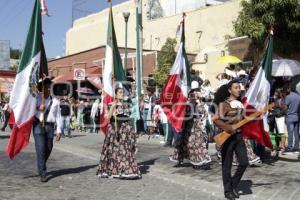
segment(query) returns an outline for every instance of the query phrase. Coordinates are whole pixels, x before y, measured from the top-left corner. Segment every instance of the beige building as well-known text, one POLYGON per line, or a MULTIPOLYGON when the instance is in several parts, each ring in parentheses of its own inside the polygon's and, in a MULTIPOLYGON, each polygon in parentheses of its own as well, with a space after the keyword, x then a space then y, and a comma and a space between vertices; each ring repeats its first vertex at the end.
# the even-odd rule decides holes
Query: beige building
MULTIPOLYGON (((220 57, 223 50, 226 55, 228 51, 226 46, 228 42, 227 36, 234 36, 233 25, 233 21, 237 18, 238 13, 241 9, 240 4, 241 0, 230 0, 228 1, 223 1, 211 6, 197 4, 197 9, 193 10, 190 5, 186 11, 186 49, 188 53, 196 53, 197 57, 196 62, 191 64, 194 69, 202 71, 203 78, 208 78, 214 86, 218 83, 215 77, 218 73, 223 72, 225 65, 217 62, 217 58, 220 57)), ((165 42, 167 37, 175 38, 177 28, 181 19, 182 12, 185 8, 175 7, 174 13, 169 7, 165 15, 163 9, 167 6, 174 6, 166 1, 175 2, 170 0, 150 1, 152 0, 143 0, 143 48, 149 50, 159 50, 165 42), (153 19, 149 15, 153 15, 149 7, 154 1, 162 6, 160 16, 153 19)), ((108 18, 108 8, 102 11, 74 21, 73 27, 66 33, 66 55, 74 54, 104 45, 106 41, 106 33, 108 18)), ((122 12, 126 11, 131 13, 128 24, 128 48, 136 48, 136 31, 135 5, 134 0, 129 1, 113 6, 114 21, 118 42, 120 47, 125 45, 125 24, 122 12)), ((187 2, 193 0, 185 0, 187 2)))

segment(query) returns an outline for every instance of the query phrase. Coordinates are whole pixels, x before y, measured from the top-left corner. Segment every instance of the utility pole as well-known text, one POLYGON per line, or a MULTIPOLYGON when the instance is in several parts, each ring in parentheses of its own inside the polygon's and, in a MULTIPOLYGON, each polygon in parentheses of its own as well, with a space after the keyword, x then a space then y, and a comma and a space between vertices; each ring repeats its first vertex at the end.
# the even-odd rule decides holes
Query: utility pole
POLYGON ((142 91, 143 75, 142 77, 143 71, 143 36, 142 17, 142 0, 135 0, 136 6, 136 36, 137 34, 136 41, 137 45, 136 50, 136 66, 137 64, 136 71, 136 82, 137 88, 136 86, 137 91, 136 95, 137 93, 138 99, 141 95, 142 91))
POLYGON ((126 78, 127 81, 127 71, 128 73, 127 64, 127 41, 128 37, 127 36, 128 32, 127 34, 128 30, 128 22, 130 14, 130 12, 123 12, 123 16, 125 21, 125 53, 124 70, 126 78))

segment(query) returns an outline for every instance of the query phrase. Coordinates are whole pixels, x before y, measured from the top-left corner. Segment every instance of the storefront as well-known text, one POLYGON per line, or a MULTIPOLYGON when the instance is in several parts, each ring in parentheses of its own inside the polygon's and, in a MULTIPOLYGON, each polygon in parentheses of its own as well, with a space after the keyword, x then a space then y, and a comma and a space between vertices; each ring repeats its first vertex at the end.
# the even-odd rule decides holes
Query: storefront
MULTIPOLYGON (((56 93, 60 96, 74 96, 76 99, 78 95, 78 90, 83 90, 80 88, 87 88, 91 90, 89 95, 97 95, 101 93, 102 81, 102 70, 104 66, 105 62, 105 46, 101 46, 103 47, 95 48, 90 50, 48 61, 49 71, 49 76, 54 78, 55 85, 54 89, 56 93), (76 80, 76 70, 81 69, 84 73, 84 77, 83 80, 76 80)), ((148 77, 148 75, 153 74, 156 64, 157 55, 157 51, 150 51, 145 50, 143 53, 143 77, 148 77)), ((136 58, 136 53, 135 49, 129 48, 127 58, 128 77, 135 80, 136 58)), ((123 63, 125 62, 124 55, 124 48, 119 48, 119 49, 123 63)))
POLYGON ((16 74, 16 72, 15 71, 7 70, 0 70, 0 87, 1 103, 3 100, 7 101, 8 99, 13 86, 16 74))

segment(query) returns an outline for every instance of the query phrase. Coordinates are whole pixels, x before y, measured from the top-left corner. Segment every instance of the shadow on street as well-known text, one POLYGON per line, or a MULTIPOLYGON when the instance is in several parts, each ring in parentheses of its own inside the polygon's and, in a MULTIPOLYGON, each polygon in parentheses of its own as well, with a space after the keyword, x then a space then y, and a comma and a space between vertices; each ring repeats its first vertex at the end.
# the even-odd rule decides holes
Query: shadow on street
POLYGON ((95 167, 99 165, 86 165, 88 166, 83 166, 75 168, 62 169, 60 170, 50 171, 48 174, 50 175, 48 179, 49 180, 53 179, 60 176, 70 174, 74 174, 83 172, 95 167))
POLYGON ((11 137, 8 135, 0 135, 0 139, 9 139, 11 137))
POLYGON ((152 159, 138 163, 139 168, 142 174, 146 174, 149 173, 150 166, 155 164, 155 161, 159 159, 160 158, 156 158, 152 159))

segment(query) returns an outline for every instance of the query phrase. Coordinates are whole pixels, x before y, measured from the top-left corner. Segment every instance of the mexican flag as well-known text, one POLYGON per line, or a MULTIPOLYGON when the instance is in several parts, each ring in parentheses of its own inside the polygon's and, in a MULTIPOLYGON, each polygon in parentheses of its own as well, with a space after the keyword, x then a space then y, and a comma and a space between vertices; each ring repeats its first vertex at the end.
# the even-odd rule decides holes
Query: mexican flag
POLYGON ((118 83, 125 83, 126 79, 125 73, 123 69, 122 62, 118 48, 115 32, 113 18, 112 5, 110 1, 109 16, 107 34, 106 46, 105 59, 105 63, 102 76, 103 82, 102 98, 101 105, 100 122, 100 126, 101 130, 104 134, 107 133, 108 127, 110 120, 104 117, 107 110, 108 105, 113 102, 114 98, 114 84, 118 83))
POLYGON ((17 71, 16 77, 10 97, 9 105, 12 110, 11 114, 11 118, 13 121, 13 127, 7 148, 7 155, 12 159, 23 149, 28 145, 32 126, 32 120, 36 110, 38 90, 37 91, 38 82, 42 74, 47 75, 48 73, 47 62, 43 44, 42 33, 41 4, 40 0, 37 0, 34 7, 29 29, 25 45, 17 71))
POLYGON ((180 26, 181 40, 176 58, 161 94, 160 100, 162 108, 168 119, 169 123, 171 123, 175 130, 179 132, 182 130, 183 121, 186 113, 186 105, 191 84, 190 69, 185 49, 185 41, 184 20, 184 16, 180 26))
MULTIPOLYGON (((268 42, 264 56, 259 69, 245 96, 242 101, 246 110, 246 114, 248 115, 252 113, 257 110, 261 109, 268 105, 269 101, 271 84, 272 61, 273 47, 273 36, 271 32, 268 39, 268 42)), ((244 137, 255 140, 260 144, 267 147, 272 148, 271 140, 269 134, 269 129, 267 121, 267 114, 265 114, 262 119, 255 120, 243 126, 242 130, 244 137)))

